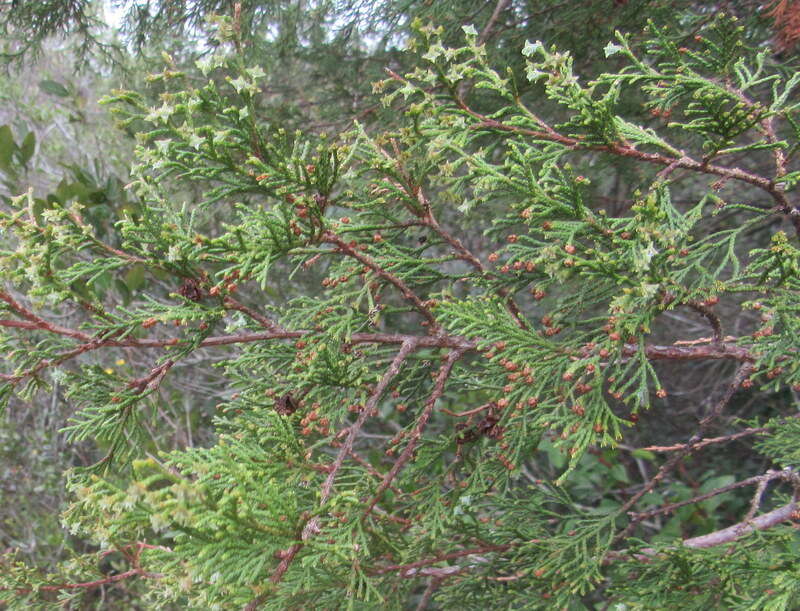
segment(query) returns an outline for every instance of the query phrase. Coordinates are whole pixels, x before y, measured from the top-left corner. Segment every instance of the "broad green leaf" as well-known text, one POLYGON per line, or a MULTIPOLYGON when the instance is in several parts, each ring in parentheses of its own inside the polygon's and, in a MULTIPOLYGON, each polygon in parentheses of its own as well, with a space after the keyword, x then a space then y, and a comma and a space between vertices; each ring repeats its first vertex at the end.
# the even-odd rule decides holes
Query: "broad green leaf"
POLYGON ((0 128, 0 168, 6 171, 10 170, 13 157, 13 155, 17 148, 10 125, 2 125, 0 128))
POLYGON ((129 270, 125 276, 125 283, 124 283, 131 292, 135 292, 144 285, 144 267, 141 265, 135 265, 129 270))
POLYGON ((46 79, 39 82, 40 89, 46 93, 60 97, 65 97, 69 96, 69 90, 65 86, 58 82, 53 80, 46 79))
POLYGON ((20 162, 24 167, 28 163, 35 153, 36 145, 36 138, 34 132, 30 131, 25 137, 19 149, 19 156, 20 162))

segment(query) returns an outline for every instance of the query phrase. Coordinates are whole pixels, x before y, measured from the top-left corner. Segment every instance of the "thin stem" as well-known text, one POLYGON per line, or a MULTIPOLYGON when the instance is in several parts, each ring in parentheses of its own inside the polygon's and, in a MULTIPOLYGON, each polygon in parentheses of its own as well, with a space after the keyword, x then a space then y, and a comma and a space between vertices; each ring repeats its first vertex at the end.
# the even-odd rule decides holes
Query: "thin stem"
POLYGON ((226 296, 223 300, 223 304, 226 308, 242 312, 257 322, 266 329, 273 332, 280 332, 284 331, 279 325, 262 314, 252 309, 230 296, 226 296))
MULTIPOLYGON (((392 362, 375 388, 355 422, 349 429, 347 437, 328 472, 328 475, 321 489, 320 505, 324 505, 331 496, 336 476, 345 460, 352 450, 355 439, 369 416, 376 407, 378 402, 391 381, 398 375, 405 360, 419 346, 415 338, 409 338, 404 341, 392 362)), ((280 582, 294 558, 304 545, 299 541, 283 552, 281 561, 270 579, 274 583, 280 582)), ((319 517, 313 517, 303 528, 301 538, 304 542, 319 532, 319 517)), ((247 609, 254 609, 260 602, 253 607, 248 605, 247 609)))
POLYGON ((438 328, 438 324, 429 309, 422 301, 406 284, 402 279, 384 269, 370 257, 360 252, 345 242, 338 236, 330 231, 326 231, 323 235, 323 241, 336 245, 343 254, 355 259, 370 269, 382 278, 399 289, 404 298, 413 304, 415 308, 426 320, 433 330, 438 328))
MULTIPOLYGON (((768 471, 767 473, 753 477, 721 487, 704 494, 682 501, 662 506, 646 512, 637 513, 636 517, 639 521, 651 518, 657 515, 670 513, 681 507, 698 503, 735 489, 752 485, 757 484, 759 489, 762 493, 768 483, 776 479, 792 482, 796 485, 798 481, 798 477, 796 473, 785 471, 768 471)), ((754 502, 748 515, 745 521, 751 519, 757 510, 758 504, 754 502)), ((760 498, 762 494, 757 494, 753 499, 760 498)))
MULTIPOLYGON (((37 328, 49 331, 58 334, 67 336, 84 341, 89 341, 92 339, 90 335, 84 332, 60 326, 45 320, 38 316, 15 300, 10 294, 4 291, 0 290, 0 300, 6 302, 11 309, 19 315, 37 328)), ((0 321, 1 326, 16 326, 11 324, 1 324, 13 321, 0 321)))
MULTIPOLYGON (((622 506, 621 512, 626 512, 632 507, 645 495, 654 489, 679 463, 685 457, 694 451, 697 445, 702 439, 702 435, 710 423, 717 418, 739 388, 741 384, 749 375, 753 368, 752 364, 746 363, 739 367, 722 398, 717 403, 700 422, 695 433, 685 445, 685 447, 669 458, 654 476, 635 494, 622 506)), ((615 541, 625 538, 633 531, 641 520, 638 516, 633 516, 628 526, 615 536, 615 541)))
MULTIPOLYGON (((723 443, 735 440, 744 437, 752 435, 766 433, 769 429, 766 427, 753 427, 731 434, 717 437, 704 439, 694 445, 694 449, 696 450, 712 444, 723 443)), ((650 446, 639 448, 642 450, 657 452, 668 452, 685 449, 688 444, 677 444, 669 446, 650 446)))
MULTIPOLYGON (((82 589, 84 590, 97 588, 101 586, 126 580, 132 577, 139 577, 155 579, 161 578, 162 574, 147 572, 140 568, 136 568, 125 572, 95 580, 87 582, 75 583, 68 583, 37 586, 36 590, 40 591, 57 592, 57 591, 82 589)), ((27 594, 34 590, 27 588, 18 588, 14 591, 19 594, 27 594)), ((1 588, 6 590, 9 588, 1 588)))
POLYGON ((415 611, 424 611, 427 609, 433 594, 442 582, 443 577, 431 577, 430 581, 417 606, 415 611))
POLYGON ((717 344, 722 343, 723 333, 721 322, 718 316, 711 307, 703 303, 693 300, 685 303, 685 304, 706 318, 712 328, 713 334, 713 342, 717 344))
POLYGON ((424 407, 410 436, 409 442, 401 454, 384 477, 383 481, 379 486, 373 498, 368 505, 363 518, 368 516, 372 509, 392 482, 399 472, 412 456, 418 442, 436 403, 443 393, 453 367, 458 360, 463 356, 465 350, 454 349, 449 353, 445 362, 440 368, 434 384, 433 390, 424 407))

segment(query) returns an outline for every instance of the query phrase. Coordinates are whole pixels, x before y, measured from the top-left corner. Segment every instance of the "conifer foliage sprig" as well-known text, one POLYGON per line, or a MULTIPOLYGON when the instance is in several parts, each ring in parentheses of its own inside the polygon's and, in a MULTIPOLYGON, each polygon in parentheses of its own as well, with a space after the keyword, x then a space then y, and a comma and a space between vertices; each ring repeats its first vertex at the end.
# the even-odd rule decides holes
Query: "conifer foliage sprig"
MULTIPOLYGON (((335 138, 289 134, 259 113, 260 71, 222 52, 203 64, 210 81, 199 87, 170 67, 153 79, 164 89, 158 106, 139 93, 117 92, 110 98, 124 126, 140 133, 133 184, 142 207, 117 221, 118 243, 107 243, 81 218, 80 207, 38 201, 31 194, 12 200, 0 217, 8 241, 1 256, 0 327, 6 352, 0 396, 6 401, 58 381, 78 410, 67 427, 74 440, 94 440, 103 453, 95 469, 73 474, 74 503, 64 516, 69 527, 119 557, 149 602, 203 608, 403 608, 419 598, 479 608, 576 608, 602 600, 646 608, 764 607, 764 591, 778 592, 774 608, 790 608, 797 565, 790 521, 797 512, 796 435, 787 398, 779 415, 718 436, 715 427, 735 415, 741 393, 757 384, 778 395, 797 389, 798 212, 794 196, 797 107, 790 94, 798 82, 771 67, 767 55, 744 47, 735 21, 722 17, 703 27, 692 48, 676 46, 669 33, 653 26, 643 52, 621 34, 605 53, 625 65, 583 84, 568 53, 528 43, 526 74, 502 73, 489 64, 475 28, 465 28, 465 47, 447 48, 434 27, 418 26, 419 68, 375 85, 387 105, 403 105, 399 128, 374 134, 359 126, 335 138), (218 407, 214 445, 160 453, 147 431, 157 423, 158 390, 195 355, 217 353, 229 387, 218 407), (723 382, 704 410, 693 405, 697 425, 687 440, 636 450, 625 439, 657 410, 669 410, 675 366, 717 364, 723 382), (758 449, 781 468, 753 475, 739 465, 689 490, 678 472, 687 457, 759 434, 758 449), (636 181, 620 206, 608 211, 600 202, 607 191, 602 168, 622 162, 634 165, 636 181), (151 367, 128 379, 102 366, 104 358, 122 348, 150 355, 151 367), (705 331, 664 338, 663 319, 685 310, 701 317, 705 331), (540 84, 539 98, 522 100, 514 84, 521 77, 540 84), (479 108, 464 96, 466 82, 488 94, 479 108), (763 228, 787 221, 792 230, 764 237, 763 228), (738 578, 744 566, 757 577, 738 578), (666 519, 677 511, 688 523, 666 519), (753 497, 734 496, 751 486, 753 497)), ((47 601, 113 583, 73 564, 43 575, 11 560, 1 560, 0 601, 47 601)))

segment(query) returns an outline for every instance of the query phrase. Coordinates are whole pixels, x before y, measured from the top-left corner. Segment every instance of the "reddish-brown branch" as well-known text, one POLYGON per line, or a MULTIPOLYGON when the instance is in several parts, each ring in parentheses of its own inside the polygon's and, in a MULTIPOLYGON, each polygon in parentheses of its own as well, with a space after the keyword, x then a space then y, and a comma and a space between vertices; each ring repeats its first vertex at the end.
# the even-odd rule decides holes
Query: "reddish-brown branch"
POLYGON ((0 326, 10 328, 17 328, 29 330, 36 330, 41 329, 41 326, 36 323, 23 321, 10 320, 4 319, 0 319, 0 326))
MULTIPOLYGON (((87 589, 92 589, 138 576, 145 578, 158 579, 162 577, 162 574, 148 572, 140 568, 135 568, 125 572, 92 581, 79 583, 70 583, 36 586, 36 591, 44 591, 53 592, 66 590, 87 589)), ((28 588, 18 588, 14 590, 19 594, 26 594, 35 590, 28 588)))
POLYGON ((262 314, 243 304, 231 296, 226 296, 223 300, 223 305, 228 309, 239 311, 245 314, 260 324, 264 328, 273 332, 285 332, 278 324, 262 314))
MULTIPOLYGON (((765 427, 750 428, 734 433, 728 435, 704 439, 694 445, 694 449, 697 450, 709 445, 728 442, 744 437, 767 432, 769 429, 765 427)), ((669 446, 648 446, 639 449, 656 452, 668 452, 685 449, 688 444, 676 444, 669 446)))
POLYGON ((473 415, 481 412, 492 407, 494 404, 490 402, 471 409, 460 412, 454 412, 445 408, 442 408, 442 412, 448 415, 455 417, 464 417, 473 415))
POLYGON ((769 482, 777 479, 792 483, 796 488, 800 487, 800 477, 795 473, 791 471, 769 471, 761 475, 751 477, 741 481, 732 483, 709 492, 686 500, 665 505, 645 512, 637 512, 633 517, 640 521, 662 514, 666 514, 685 506, 695 504, 738 488, 754 485, 766 484, 769 482))
POLYGON ((435 576, 431 577, 430 581, 423 594, 416 608, 416 611, 425 611, 428 607, 432 596, 441 584, 443 577, 435 576))
POLYGON ((106 243, 99 240, 93 240, 93 243, 108 252, 133 264, 150 265, 154 265, 154 261, 139 257, 113 247, 106 243))
POLYGON ((484 44, 488 39, 496 22, 497 22, 504 10, 508 7, 510 0, 498 0, 490 17, 477 39, 477 43, 480 45, 484 44))
POLYGON ((472 129, 488 129, 516 133, 542 140, 557 142, 574 149, 579 148, 609 153, 617 156, 630 158, 647 163, 683 169, 695 172, 714 175, 747 183, 761 189, 770 194, 782 212, 787 214, 792 210, 783 190, 770 179, 738 168, 731 168, 710 164, 695 160, 687 156, 676 158, 659 153, 645 152, 628 145, 618 143, 608 144, 590 144, 578 139, 563 135, 551 130, 535 130, 503 123, 480 114, 467 107, 463 102, 459 105, 463 110, 480 121, 472 125, 472 129))
MULTIPOLYGON (((350 455, 354 461, 360 465, 373 476, 379 479, 382 479, 383 475, 366 460, 353 450, 351 450, 350 455)), ((393 486, 389 488, 397 494, 401 493, 399 489, 393 486)), ((402 518, 393 518, 390 519, 398 520, 404 523, 409 521, 402 518)))
MULTIPOLYGON (((752 362, 756 360, 746 347, 726 342, 721 344, 701 345, 652 345, 645 348, 648 360, 674 360, 679 361, 728 359, 743 362, 752 362)), ((94 339, 52 359, 45 359, 30 369, 19 374, 0 374, 0 379, 13 383, 37 374, 45 368, 62 363, 81 354, 103 348, 142 348, 147 349, 173 347, 180 344, 180 338, 151 339, 129 337, 121 340, 111 339, 100 340, 94 339)), ((349 343, 360 344, 401 344, 409 338, 418 339, 418 347, 434 347, 461 350, 475 350, 479 342, 461 337, 442 334, 426 336, 412 336, 401 334, 371 333, 355 333, 349 343)), ((290 331, 279 330, 210 337, 200 342, 199 347, 207 347, 283 339, 299 339, 315 332, 307 330, 290 331)), ((53 333, 74 337, 76 331, 53 325, 42 327, 37 327, 53 333)), ((639 349, 639 345, 629 344, 623 347, 623 356, 634 356, 639 349)))
MULTIPOLYGON (((52 332, 57 334, 71 337, 83 341, 89 341, 92 339, 89 334, 76 330, 60 326, 45 320, 20 304, 7 292, 0 290, 0 300, 6 302, 11 309, 23 318, 36 326, 36 328, 52 332)), ((9 324, 5 324, 2 326, 14 326, 9 324)))
POLYGON ((352 450, 356 437, 366 421, 371 415, 381 397, 390 383, 399 373, 403 363, 410 354, 417 348, 418 344, 414 339, 408 339, 402 344, 400 349, 369 398, 354 424, 350 428, 347 436, 339 451, 321 491, 320 504, 324 504, 330 497, 335 478, 345 459, 352 450))
MULTIPOLYGON (((756 359, 745 346, 737 345, 733 341, 720 344, 687 345, 677 342, 671 345, 650 345, 645 348, 648 359, 685 361, 690 360, 716 360, 721 359, 745 362, 752 362, 756 359)), ((410 338, 416 338, 419 342, 418 347, 433 347, 470 350, 476 349, 479 341, 457 336, 441 334, 434 336, 413 336, 402 334, 374 333, 356 333, 351 336, 350 343, 357 344, 401 344, 410 338)), ((298 339, 314 333, 310 330, 281 330, 208 337, 200 343, 198 347, 208 347, 273 340, 290 339, 298 339)), ((93 340, 82 348, 82 352, 104 348, 116 348, 131 347, 148 349, 170 347, 180 345, 180 338, 153 339, 129 337, 121 340, 110 339, 102 340, 93 340)), ((639 351, 639 344, 626 344, 623 348, 623 356, 633 356, 639 351)), ((50 327, 45 330, 55 333, 61 333, 58 329, 50 327)))
MULTIPOLYGON (((684 448, 674 454, 663 464, 655 475, 635 494, 622 506, 621 511, 625 512, 632 508, 643 496, 653 490, 678 464, 682 459, 694 451, 698 443, 702 440, 702 436, 706 429, 713 420, 717 418, 722 411, 728 404, 735 393, 740 387, 742 382, 749 376, 753 368, 751 363, 745 362, 738 369, 724 394, 712 409, 700 421, 696 431, 686 444, 684 448)), ((628 526, 615 536, 615 541, 625 538, 633 531, 641 519, 634 516, 628 526)))
POLYGON ((436 403, 444 392, 446 384, 454 365, 466 351, 462 349, 455 349, 450 352, 438 372, 433 389, 411 433, 408 443, 383 480, 366 509, 364 517, 368 516, 372 509, 392 482, 399 472, 412 456, 436 403))
MULTIPOLYGON (((401 154, 394 139, 392 142, 395 154, 394 159, 384 149, 379 149, 388 160, 395 162, 398 172, 406 183, 403 188, 410 199, 417 199, 421 211, 410 209, 411 213, 420 218, 420 224, 430 229, 440 237, 453 248, 453 254, 458 258, 466 262, 480 273, 485 275, 486 269, 480 259, 467 249, 459 239, 443 229, 434 216, 432 207, 424 192, 422 185, 414 183, 399 161, 401 154)), ((501 288, 495 292, 505 300, 507 308, 519 327, 524 329, 528 327, 521 312, 506 288, 501 288)), ((495 14, 492 19, 497 19, 495 14)), ((500 0, 501 4, 505 0, 500 0)))
POLYGON ((478 257, 476 256, 464 246, 461 240, 444 230, 433 215, 429 207, 423 219, 424 225, 431 229, 453 248, 454 254, 460 259, 466 262, 480 273, 485 273, 485 267, 478 257))
POLYGON ((83 344, 52 359, 43 359, 34 366, 27 370, 19 374, 0 374, 0 379, 13 385, 17 384, 22 380, 36 375, 41 371, 49 367, 56 366, 89 351, 97 348, 91 344, 83 344))
MULTIPOLYGON (((397 354, 376 386, 354 424, 350 426, 347 437, 328 471, 328 475, 321 489, 320 500, 320 505, 325 505, 332 493, 335 479, 345 460, 352 450, 356 437, 368 418, 376 408, 378 402, 393 379, 398 375, 405 360, 419 346, 415 338, 408 338, 402 344, 397 354)), ((304 545, 299 541, 283 552, 281 561, 270 579, 274 583, 280 582, 294 558, 304 545)), ((315 516, 305 524, 300 538, 305 541, 319 532, 319 517, 315 516)), ((258 598, 251 602, 254 610, 260 603, 258 598)))
POLYGON ((147 375, 133 380, 128 383, 128 388, 135 389, 139 394, 145 390, 154 390, 159 386, 169 370, 174 364, 173 359, 169 359, 162 364, 153 368, 147 375))
MULTIPOLYGON (((469 264, 481 274, 487 273, 485 267, 478 257, 466 248, 460 240, 443 229, 435 218, 431 209, 426 200, 422 199, 425 205, 426 213, 423 218, 424 224, 432 230, 450 245, 453 249, 456 256, 469 264)), ((518 326, 523 329, 529 328, 524 319, 524 317, 506 288, 500 288, 496 293, 505 300, 506 308, 515 320, 518 326)))
POLYGON ((709 305, 693 300, 686 302, 686 305, 694 310, 706 318, 712 328, 713 334, 713 340, 716 345, 722 342, 723 334, 722 326, 719 317, 709 305))
POLYGON ((322 241, 335 245, 344 254, 355 259, 371 270, 380 277, 388 282, 397 288, 405 299, 411 303, 414 307, 426 320, 432 330, 438 328, 438 324, 429 309, 415 293, 410 288, 403 280, 382 267, 370 257, 364 254, 343 240, 337 235, 331 231, 326 231, 322 237, 322 241))
MULTIPOLYGON (((462 98, 456 97, 456 103, 462 111, 476 120, 469 128, 477 130, 484 129, 513 133, 545 141, 559 143, 568 148, 604 152, 621 157, 631 158, 645 163, 663 166, 671 170, 680 169, 736 180, 752 185, 768 193, 776 203, 779 211, 790 216, 797 227, 800 222, 800 218, 792 214, 793 207, 789 202, 781 185, 776 183, 773 179, 758 175, 736 167, 732 168, 711 164, 704 161, 698 161, 685 155, 678 158, 659 153, 641 151, 630 145, 618 142, 606 144, 592 144, 581 139, 563 135, 537 117, 536 119, 540 129, 532 129, 505 123, 482 114, 469 107, 462 98)), ((406 79, 390 69, 385 70, 393 79, 406 83, 406 79)))
MULTIPOLYGON (((688 361, 693 360, 732 360, 744 363, 752 363, 756 359, 746 347, 730 343, 685 346, 679 345, 654 345, 646 346, 645 351, 647 358, 652 361, 663 360, 688 361)), ((639 351, 639 346, 635 344, 626 344, 623 349, 624 356, 633 356, 639 351)))
MULTIPOLYGON (((179 338, 151 339, 126 338, 122 340, 109 339, 105 340, 93 340, 89 343, 83 344, 52 359, 44 359, 28 370, 19 374, 0 374, 0 379, 15 384, 24 379, 35 375, 47 367, 58 365, 81 354, 103 348, 141 348, 148 349, 174 347, 180 344, 179 338)), ((434 347, 470 350, 476 348, 476 343, 461 337, 442 334, 435 336, 414 336, 399 334, 375 333, 355 333, 350 338, 350 344, 401 344, 407 340, 414 339, 419 347, 433 348, 434 347)), ((302 330, 292 331, 257 332, 205 338, 198 347, 209 347, 263 341, 301 338, 307 335, 312 335, 313 331, 302 330)))
POLYGON ((370 571, 371 575, 378 575, 396 572, 403 576, 412 576, 416 574, 415 569, 430 565, 471 555, 490 553, 497 552, 502 552, 512 548, 515 544, 505 544, 501 545, 493 545, 456 551, 409 563, 391 565, 370 571))

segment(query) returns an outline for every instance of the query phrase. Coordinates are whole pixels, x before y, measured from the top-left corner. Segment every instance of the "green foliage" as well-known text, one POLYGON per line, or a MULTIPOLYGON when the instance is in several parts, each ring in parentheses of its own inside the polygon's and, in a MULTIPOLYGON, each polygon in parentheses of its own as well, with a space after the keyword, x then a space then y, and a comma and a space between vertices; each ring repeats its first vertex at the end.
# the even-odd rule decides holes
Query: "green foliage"
MULTIPOLYGON (((724 412, 741 408, 737 391, 758 384, 777 397, 798 387, 798 237, 762 228, 787 218, 797 231, 792 157, 798 108, 789 95, 797 82, 745 43, 736 21, 722 16, 702 25, 692 48, 677 46, 669 31, 651 24, 643 46, 620 34, 605 53, 625 62, 583 83, 570 54, 537 42, 523 46, 524 75, 497 71, 476 28, 464 27, 464 46, 450 47, 444 30, 415 21, 416 68, 374 85, 397 122, 381 130, 358 124, 335 137, 287 130, 260 106, 265 71, 244 62, 235 19, 217 21, 219 48, 201 64, 203 84, 166 58, 167 69, 149 79, 161 98, 153 105, 145 94, 117 90, 108 99, 122 128, 138 134, 130 198, 112 224, 86 212, 93 180, 76 172, 76 185, 47 200, 28 194, 10 199, 0 218, 7 239, 0 252, 0 341, 7 354, 0 395, 6 401, 61 384, 75 411, 64 430, 72 441, 93 441, 104 455, 92 469, 75 469, 66 524, 106 553, 119 553, 148 604, 186 608, 404 608, 432 596, 442 608, 591 608, 611 603, 633 608, 790 608, 796 593, 796 538, 790 529, 756 511, 794 509, 796 426, 774 418, 739 436, 769 432, 755 448, 785 471, 753 475, 749 464, 710 466, 698 481, 682 482, 677 465, 694 451, 739 437, 705 439, 724 412), (227 383, 210 446, 162 451, 157 436, 163 383, 212 350, 227 383), (674 369, 687 362, 736 364, 715 370, 725 382, 693 416, 677 447, 642 449, 636 425, 669 410, 683 383, 674 369), (609 192, 603 170, 620 158, 637 166, 622 205, 610 211, 599 204, 609 192), (108 368, 103 358, 121 348, 151 355, 137 377, 108 368), (663 322, 683 306, 704 317, 706 338, 663 322), (764 327, 747 318, 726 337, 722 320, 758 311, 764 327), (58 317, 79 308, 81 324, 61 325, 58 317), (792 496, 765 492, 771 481, 792 488, 792 496), (468 89, 485 92, 478 110, 463 94, 468 89), (541 106, 522 99, 521 89, 540 93, 541 106), (717 539, 712 549, 700 549, 703 534, 717 539), (757 489, 750 503, 740 492, 749 484, 757 489), (648 112, 669 123, 644 122, 648 112)), ((0 578, 0 595, 20 606, 63 583, 113 583, 82 557, 46 576, 13 560, 0 578)), ((34 143, 16 145, 9 129, 8 156, 26 164, 34 143)), ((779 415, 789 418, 792 400, 782 401, 779 415)), ((672 441, 656 430, 659 447, 672 441)))
POLYGON ((673 547, 664 549, 651 560, 628 559, 615 566, 618 577, 614 582, 612 595, 617 594, 637 608, 669 608, 702 609, 715 608, 738 609, 791 609, 798 594, 797 569, 797 540, 791 528, 781 527, 768 532, 752 534, 747 541, 731 547, 688 551, 673 547), (654 584, 645 591, 635 586, 642 580, 654 584))
POLYGON ((18 143, 15 139, 12 128, 8 125, 1 125, 0 130, 0 170, 5 175, 4 186, 13 188, 19 177, 20 170, 24 170, 35 153, 36 145, 36 138, 34 132, 28 132, 18 143))

